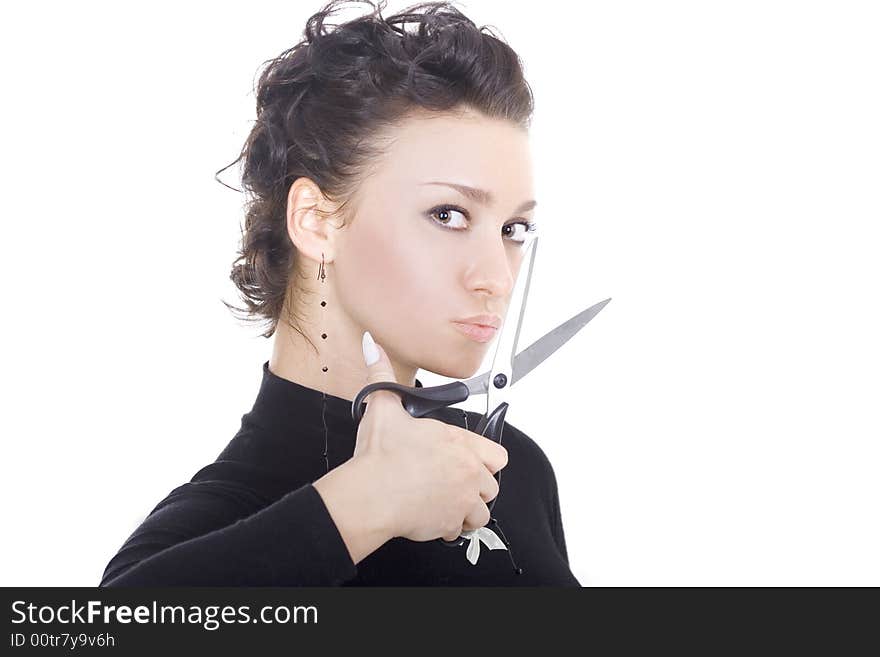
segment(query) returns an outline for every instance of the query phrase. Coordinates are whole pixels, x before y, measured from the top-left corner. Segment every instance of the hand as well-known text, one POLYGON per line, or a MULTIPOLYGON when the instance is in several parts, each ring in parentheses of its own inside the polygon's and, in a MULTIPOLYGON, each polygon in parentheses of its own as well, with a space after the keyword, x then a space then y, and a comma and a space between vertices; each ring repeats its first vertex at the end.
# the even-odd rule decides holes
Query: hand
MULTIPOLYGON (((360 421, 352 463, 366 466, 372 485, 381 490, 391 534, 417 541, 425 541, 440 538, 455 540, 462 532, 485 526, 490 518, 487 504, 498 495, 498 483, 492 475, 507 465, 507 449, 493 441, 470 431, 429 418, 414 418, 404 408, 398 394, 386 390, 377 390, 366 396, 367 409, 360 421)), ((368 368, 367 384, 385 381, 396 382, 393 369, 385 351, 364 333, 365 360, 373 348, 378 358, 368 368)))

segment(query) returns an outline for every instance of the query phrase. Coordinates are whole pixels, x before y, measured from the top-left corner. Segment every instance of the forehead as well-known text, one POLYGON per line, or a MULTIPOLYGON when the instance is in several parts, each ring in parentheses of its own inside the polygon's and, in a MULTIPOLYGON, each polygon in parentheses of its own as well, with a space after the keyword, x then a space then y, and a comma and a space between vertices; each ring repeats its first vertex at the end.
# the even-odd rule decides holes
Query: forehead
MULTIPOLYGON (((434 180, 449 181, 494 191, 498 197, 517 202, 532 196, 532 165, 528 132, 507 120, 489 118, 472 110, 453 113, 421 113, 403 120, 388 135, 390 140, 372 179, 374 184, 385 184, 411 186, 434 180)), ((426 185, 423 190, 438 189, 426 185)))

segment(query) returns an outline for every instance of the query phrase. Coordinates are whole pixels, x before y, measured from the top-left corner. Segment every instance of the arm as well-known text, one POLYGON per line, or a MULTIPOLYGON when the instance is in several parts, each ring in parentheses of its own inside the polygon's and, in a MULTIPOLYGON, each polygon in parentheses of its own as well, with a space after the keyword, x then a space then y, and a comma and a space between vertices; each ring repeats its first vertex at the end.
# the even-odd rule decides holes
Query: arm
POLYGON ((354 483, 355 469, 344 464, 313 484, 306 484, 256 512, 249 512, 257 502, 228 482, 214 480, 194 482, 177 488, 159 505, 133 534, 108 565, 100 586, 272 586, 324 586, 341 584, 357 575, 356 563, 387 540, 382 530, 375 530, 357 515, 364 504, 372 504, 370 496, 354 494, 356 484, 346 489, 346 481, 354 483), (333 473, 327 504, 318 489, 324 487, 323 480, 333 473), (336 518, 331 513, 328 504, 335 510, 336 518))
POLYGON ((318 491, 344 542, 353 562, 358 563, 393 537, 387 502, 380 491, 376 490, 375 475, 371 476, 370 470, 361 459, 350 459, 332 470, 314 483, 314 488, 318 491))

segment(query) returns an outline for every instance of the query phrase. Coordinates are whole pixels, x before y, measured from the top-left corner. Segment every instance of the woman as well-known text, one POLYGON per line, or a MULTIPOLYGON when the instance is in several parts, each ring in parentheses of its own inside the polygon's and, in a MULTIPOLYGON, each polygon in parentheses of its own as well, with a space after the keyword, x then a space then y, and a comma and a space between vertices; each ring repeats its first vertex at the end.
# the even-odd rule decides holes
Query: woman
POLYGON ((267 320, 275 342, 252 410, 243 416, 241 428, 219 457, 159 503, 108 564, 100 585, 580 585, 569 570, 554 471, 537 443, 508 423, 503 430, 503 447, 471 431, 481 414, 451 407, 413 419, 391 391, 374 391, 359 425, 351 417, 352 400, 367 383, 389 380, 412 386, 419 367, 459 380, 475 375, 491 343, 462 329, 460 322, 481 315, 503 319, 522 257, 522 243, 535 226, 528 134, 533 99, 515 52, 446 3, 424 3, 384 19, 382 1, 370 14, 328 29, 323 20, 339 7, 334 1, 308 20, 303 41, 270 62, 257 83, 257 121, 243 149, 243 185, 251 193, 241 251, 231 273, 252 318, 267 320), (452 548, 433 539, 452 539, 470 531, 470 543, 452 548), (503 495, 492 475, 504 468, 503 495))

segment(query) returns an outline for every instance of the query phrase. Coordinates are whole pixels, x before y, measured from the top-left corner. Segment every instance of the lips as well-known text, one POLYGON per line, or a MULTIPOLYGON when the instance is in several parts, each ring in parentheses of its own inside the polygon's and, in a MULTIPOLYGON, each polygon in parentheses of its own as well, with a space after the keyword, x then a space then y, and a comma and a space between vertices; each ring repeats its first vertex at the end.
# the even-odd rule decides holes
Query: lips
POLYGON ((490 326, 456 321, 453 323, 456 328, 467 337, 478 342, 484 343, 489 341, 496 335, 497 328, 490 326))
POLYGON ((481 314, 465 318, 459 320, 455 320, 456 322, 491 327, 496 329, 500 326, 501 322, 500 316, 493 314, 481 314))

